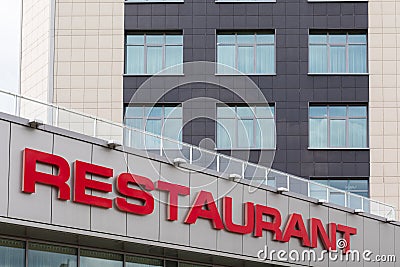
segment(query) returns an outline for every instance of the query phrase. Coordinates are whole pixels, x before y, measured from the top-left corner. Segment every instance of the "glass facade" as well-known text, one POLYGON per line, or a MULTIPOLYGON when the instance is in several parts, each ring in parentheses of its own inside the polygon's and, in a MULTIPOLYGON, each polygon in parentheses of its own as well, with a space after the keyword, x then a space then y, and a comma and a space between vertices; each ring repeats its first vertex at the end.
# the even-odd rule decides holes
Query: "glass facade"
POLYGON ((309 73, 367 73, 367 38, 366 34, 336 33, 329 33, 319 34, 309 34, 309 73))
POLYGON ((5 267, 94 267, 169 267, 210 267, 213 265, 208 265, 193 263, 183 262, 176 260, 169 260, 161 258, 152 258, 147 256, 143 257, 138 255, 133 255, 104 251, 92 250, 75 247, 32 242, 0 238, 0 266, 5 267))
POLYGON ((247 148, 255 148, 271 149, 275 148, 275 135, 274 112, 274 106, 222 106, 217 108, 217 149, 224 149, 247 148))
MULTIPOLYGON (((149 132, 158 135, 172 139, 182 141, 182 106, 151 106, 141 105, 139 106, 130 106, 126 107, 125 116, 125 124, 131 127, 149 132)), ((124 139, 126 144, 130 144, 132 147, 139 148, 147 148, 151 149, 160 147, 160 138, 149 136, 144 137, 138 132, 132 131, 125 133, 124 139)))
POLYGON ((131 34, 126 36, 126 60, 125 73, 134 75, 149 74, 154 74, 166 69, 164 73, 167 74, 182 74, 183 70, 182 66, 183 60, 183 36, 174 34, 131 34))
POLYGON ((221 33, 217 35, 217 63, 232 67, 217 66, 217 74, 229 74, 234 73, 231 68, 236 69, 245 74, 275 74, 275 37, 273 33, 268 34, 264 33, 221 33))
POLYGON ((335 105, 323 106, 318 105, 309 107, 309 148, 367 148, 367 107, 359 105, 335 105))

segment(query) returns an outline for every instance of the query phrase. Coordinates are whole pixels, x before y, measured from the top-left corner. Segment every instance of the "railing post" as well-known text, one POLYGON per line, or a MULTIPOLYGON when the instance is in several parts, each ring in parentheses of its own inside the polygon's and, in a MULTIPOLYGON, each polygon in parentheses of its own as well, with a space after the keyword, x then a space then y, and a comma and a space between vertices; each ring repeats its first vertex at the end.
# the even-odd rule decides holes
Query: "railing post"
POLYGON ((132 146, 133 148, 132 141, 132 129, 130 128, 128 128, 128 142, 127 142, 131 148, 132 146))
POLYGON ((159 155, 162 156, 163 156, 163 139, 164 138, 160 137, 160 151, 159 155))
POLYGON ((216 166, 217 172, 220 172, 220 156, 217 154, 216 162, 216 166))
POLYGON ((348 192, 346 192, 344 193, 345 199, 344 206, 347 207, 348 207, 348 192))
POLYGON ((242 162, 242 174, 241 175, 244 180, 245 174, 245 164, 246 163, 242 162))
POLYGON ((364 212, 364 199, 365 198, 361 197, 361 208, 364 212))
POLYGON ((290 176, 288 175, 286 176, 287 182, 287 188, 290 192, 290 176))
POLYGON ((96 137, 97 135, 97 118, 94 119, 94 123, 93 128, 94 126, 93 131, 93 137, 96 137))
POLYGON ((193 160, 193 147, 191 144, 189 151, 189 163, 192 164, 193 160))
POLYGON ((326 188, 326 201, 329 202, 330 202, 329 195, 329 188, 328 187, 324 187, 326 188))
POLYGON ((311 196, 310 181, 307 181, 307 193, 308 195, 306 196, 310 197, 311 197, 311 196))
POLYGON ((56 110, 55 118, 54 125, 54 126, 58 127, 59 121, 59 108, 57 105, 56 110))

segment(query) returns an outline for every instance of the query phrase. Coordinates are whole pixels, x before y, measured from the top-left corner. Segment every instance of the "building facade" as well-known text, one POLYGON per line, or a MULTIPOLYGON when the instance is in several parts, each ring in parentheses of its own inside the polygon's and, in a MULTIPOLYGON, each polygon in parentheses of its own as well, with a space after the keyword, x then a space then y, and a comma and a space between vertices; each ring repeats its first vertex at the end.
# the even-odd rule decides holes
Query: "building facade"
MULTIPOLYGON (((155 133, 172 137, 194 145, 198 145, 263 164, 269 163, 260 156, 262 151, 275 151, 272 168, 365 196, 369 196, 399 207, 397 108, 396 90, 397 86, 397 7, 395 1, 275 1, 87 1, 24 1, 23 10, 21 81, 21 94, 30 96, 155 133), (131 100, 138 88, 155 73, 176 64, 195 61, 216 62, 230 66, 249 76, 259 88, 269 105, 276 127, 276 138, 259 141, 259 133, 269 136, 271 116, 257 116, 258 104, 242 100, 233 92, 212 84, 198 83, 183 85, 169 92, 159 99, 136 102, 131 100), (182 103, 201 97, 213 98, 229 106, 231 115, 226 116, 215 104, 212 113, 216 114, 215 121, 208 118, 186 119, 192 117, 182 103), (144 120, 148 107, 156 103, 157 109, 148 120, 144 120), (166 122, 165 118, 172 107, 176 114, 166 122), (174 130, 169 133, 163 133, 163 124, 174 130), (245 141, 241 140, 241 132, 249 136, 245 141), (246 105, 252 106, 253 114, 246 109, 246 105), (231 138, 229 143, 224 142, 226 135, 231 138)), ((184 68, 171 70, 170 77, 178 77, 186 73, 184 68)), ((231 78, 231 73, 216 69, 216 74, 231 78)))

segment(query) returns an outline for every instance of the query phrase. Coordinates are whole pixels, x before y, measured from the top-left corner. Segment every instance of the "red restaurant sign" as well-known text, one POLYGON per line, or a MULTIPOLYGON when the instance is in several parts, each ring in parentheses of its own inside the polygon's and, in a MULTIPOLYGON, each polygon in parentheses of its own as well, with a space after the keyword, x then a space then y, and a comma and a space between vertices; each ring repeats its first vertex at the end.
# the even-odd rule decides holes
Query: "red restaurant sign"
MULTIPOLYGON (((42 184, 51 186, 58 189, 58 199, 66 201, 71 200, 71 190, 73 202, 109 209, 114 207, 120 211, 138 215, 147 215, 152 213, 154 209, 154 198, 151 192, 155 190, 168 192, 168 214, 166 219, 170 221, 178 221, 178 214, 179 198, 190 196, 190 188, 182 185, 160 181, 154 183, 149 178, 129 173, 122 173, 117 176, 115 190, 112 184, 105 181, 114 176, 113 169, 76 160, 73 166, 73 176, 74 180, 72 189, 67 183, 70 178, 70 165, 65 159, 59 156, 27 148, 23 152, 23 173, 22 192, 30 194, 35 192, 36 184, 42 184), (58 169, 57 174, 49 174, 41 172, 36 169, 37 163, 49 165, 58 169), (105 193, 115 192, 118 196, 113 199, 92 195, 85 193, 88 189, 105 193), (92 174, 104 178, 105 182, 86 178, 86 174, 92 174), (138 200, 142 204, 133 204, 129 200, 138 200)), ((218 209, 212 193, 205 191, 199 191, 187 213, 184 222, 186 224, 195 224, 198 219, 205 219, 211 222, 214 229, 219 230, 224 229, 229 232, 245 235, 250 234, 256 237, 262 237, 265 231, 272 232, 274 241, 287 242, 293 237, 299 239, 304 247, 316 248, 320 239, 325 250, 336 250, 336 240, 338 232, 346 240, 348 245, 344 250, 346 253, 350 248, 350 236, 358 233, 356 228, 334 223, 330 223, 325 227, 319 218, 309 218, 309 229, 306 228, 302 215, 297 213, 290 214, 286 223, 282 223, 282 217, 280 211, 271 207, 251 202, 244 203, 244 224, 235 224, 232 219, 233 205, 233 199, 228 196, 222 197, 222 212, 218 209)))

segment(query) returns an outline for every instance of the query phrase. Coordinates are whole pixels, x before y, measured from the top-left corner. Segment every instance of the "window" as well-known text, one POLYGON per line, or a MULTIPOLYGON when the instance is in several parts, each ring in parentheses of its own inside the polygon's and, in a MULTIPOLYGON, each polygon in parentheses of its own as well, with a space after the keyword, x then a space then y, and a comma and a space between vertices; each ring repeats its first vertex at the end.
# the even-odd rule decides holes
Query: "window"
POLYGON ((222 33, 217 35, 217 62, 221 64, 229 66, 229 67, 218 65, 217 70, 217 74, 234 74, 234 72, 231 68, 236 69, 245 74, 275 74, 275 37, 273 33, 222 33))
POLYGON ((338 205, 345 206, 356 209, 363 209, 366 211, 369 209, 367 200, 365 201, 358 197, 350 195, 347 195, 347 199, 343 191, 355 194, 364 197, 369 198, 369 183, 368 179, 364 178, 313 178, 313 181, 324 185, 339 189, 338 191, 332 190, 327 191, 326 187, 320 186, 314 184, 310 184, 310 193, 312 197, 319 199, 326 199, 330 202, 338 205))
POLYGON ((156 74, 164 69, 169 68, 165 73, 172 74, 182 74, 183 70, 182 66, 183 60, 183 36, 178 34, 130 34, 126 36, 126 74, 133 74, 137 75, 146 74, 156 74))
POLYGON ((117 254, 106 252, 95 251, 87 250, 83 250, 83 248, 80 252, 80 266, 91 267, 96 267, 100 266, 105 267, 123 267, 123 256, 119 254, 117 254))
POLYGON ((25 266, 25 246, 24 242, 11 240, 1 239, 0 240, 0 266, 16 267, 25 266))
POLYGON ((126 256, 126 262, 125 266, 128 267, 164 267, 163 260, 157 259, 146 258, 135 256, 126 256))
POLYGON ((274 112, 274 106, 258 106, 231 106, 217 107, 217 149, 254 148, 258 148, 271 149, 275 148, 275 135, 274 112))
POLYGON ((65 267, 72 267, 77 266, 77 249, 65 247, 49 245, 47 244, 29 243, 28 258, 28 266, 31 267, 56 266, 65 267))
MULTIPOLYGON (((139 106, 127 106, 125 114, 125 124, 131 127, 149 132, 158 135, 172 139, 182 141, 182 106, 168 106, 164 105, 160 106, 151 106, 141 105, 139 106)), ((124 139, 126 144, 132 147, 137 148, 159 149, 161 144, 159 138, 151 136, 145 136, 139 132, 131 131, 130 133, 126 133, 124 139)), ((168 147, 168 143, 164 142, 163 147, 168 147)))
POLYGON ((309 107, 309 148, 367 148, 367 107, 364 105, 336 105, 322 106, 317 105, 309 107))
POLYGON ((314 33, 309 35, 309 73, 367 73, 367 39, 366 34, 356 34, 348 33, 344 34, 332 33, 327 33, 320 34, 314 33))

